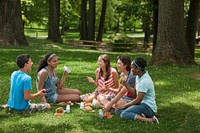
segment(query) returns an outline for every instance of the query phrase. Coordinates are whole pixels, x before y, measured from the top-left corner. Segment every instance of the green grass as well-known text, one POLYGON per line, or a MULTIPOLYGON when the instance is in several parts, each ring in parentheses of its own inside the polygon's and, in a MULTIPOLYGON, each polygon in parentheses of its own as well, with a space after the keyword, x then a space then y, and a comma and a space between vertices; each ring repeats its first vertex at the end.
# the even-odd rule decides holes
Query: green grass
MULTIPOLYGON (((163 66, 159 67, 151 66, 147 68, 154 82, 158 109, 157 117, 158 117, 161 125, 156 125, 152 124, 121 119, 119 116, 114 115, 112 119, 106 120, 98 117, 98 109, 95 109, 95 113, 89 113, 79 110, 79 106, 75 105, 71 107, 71 113, 59 117, 53 116, 55 109, 60 106, 54 104, 52 105, 52 109, 50 111, 42 113, 35 113, 23 115, 17 114, 11 114, 2 109, 0 112, 0 132, 17 132, 15 133, 24 132, 37 132, 39 133, 52 132, 89 133, 123 133, 156 133, 195 133, 200 132, 200 123, 199 119, 200 113, 200 89, 199 79, 195 79, 194 75, 200 72, 200 68, 198 64, 197 66, 163 66)), ((30 48, 17 47, 13 46, 7 47, 0 47, 0 104, 6 103, 8 98, 10 85, 9 82, 11 73, 15 70, 17 70, 17 66, 15 64, 15 59, 18 54, 27 53, 31 55, 34 63, 33 70, 28 74, 32 77, 33 83, 33 88, 32 93, 36 92, 35 82, 36 76, 35 70, 39 61, 46 53, 51 51, 56 53, 59 57, 59 64, 56 70, 59 77, 61 77, 63 70, 63 66, 67 64, 72 70, 68 77, 64 87, 68 87, 78 89, 83 93, 92 92, 95 87, 91 84, 87 82, 86 77, 87 75, 95 77, 95 70, 97 67, 97 58, 102 52, 91 50, 90 51, 73 48, 63 44, 62 45, 53 43, 46 40, 27 37, 30 43, 30 48)), ((132 59, 136 56, 141 56, 149 61, 152 54, 143 52, 125 53, 109 52, 107 53, 110 57, 112 66, 116 68, 116 57, 121 54, 128 54, 132 59)), ((196 49, 196 61, 200 64, 200 51, 196 49)), ((41 99, 35 99, 31 102, 39 102, 41 99)))
MULTIPOLYGON (((25 29, 25 34, 28 36, 42 38, 47 38, 48 33, 47 29, 31 28, 25 28, 24 31, 25 29)), ((74 41, 80 40, 80 35, 79 31, 75 30, 70 30, 66 32, 64 33, 66 34, 62 35, 63 42, 69 44, 67 43, 71 43, 69 42, 76 40, 74 41)), ((139 31, 135 33, 132 32, 134 31, 126 31, 127 36, 132 37, 134 37, 134 40, 137 41, 143 41, 144 33, 140 30, 142 29, 138 29, 139 31)), ((103 41, 109 42, 107 41, 109 41, 108 36, 115 33, 113 32, 115 31, 107 31, 107 32, 103 34, 103 41)), ((150 41, 152 41, 152 38, 150 38, 150 41)))

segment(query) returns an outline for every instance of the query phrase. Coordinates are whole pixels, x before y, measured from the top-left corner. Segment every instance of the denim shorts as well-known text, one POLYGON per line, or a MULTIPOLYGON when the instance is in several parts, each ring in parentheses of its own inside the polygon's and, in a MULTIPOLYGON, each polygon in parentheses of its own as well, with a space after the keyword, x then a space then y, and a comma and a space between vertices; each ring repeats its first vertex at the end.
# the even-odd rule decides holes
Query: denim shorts
POLYGON ((51 103, 55 103, 57 99, 58 95, 57 93, 54 94, 49 97, 45 97, 47 101, 47 102, 51 103))
MULTIPOLYGON (((134 99, 127 96, 122 96, 121 100, 123 100, 127 103, 133 100, 134 99)), ((106 98, 110 101, 116 96, 109 96, 106 98)))
POLYGON ((131 102, 131 101, 134 99, 127 96, 122 96, 122 98, 121 99, 125 101, 127 103, 131 102))

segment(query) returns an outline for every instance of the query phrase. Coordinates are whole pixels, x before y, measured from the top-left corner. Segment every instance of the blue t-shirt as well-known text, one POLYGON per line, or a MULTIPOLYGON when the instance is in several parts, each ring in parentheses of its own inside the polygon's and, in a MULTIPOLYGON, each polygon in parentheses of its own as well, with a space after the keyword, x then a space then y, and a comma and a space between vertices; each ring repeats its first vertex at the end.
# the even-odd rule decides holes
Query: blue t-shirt
POLYGON ((16 110, 25 110, 29 108, 30 106, 30 100, 25 100, 24 97, 24 90, 31 90, 32 88, 31 77, 24 72, 20 71, 14 71, 11 76, 10 83, 10 92, 9 96, 8 103, 9 108, 16 110))
POLYGON ((157 108, 155 98, 155 92, 153 82, 147 71, 146 72, 142 77, 136 76, 136 93, 138 96, 138 92, 142 92, 145 93, 143 100, 142 99, 141 103, 145 103, 146 104, 155 112, 157 112, 157 108))

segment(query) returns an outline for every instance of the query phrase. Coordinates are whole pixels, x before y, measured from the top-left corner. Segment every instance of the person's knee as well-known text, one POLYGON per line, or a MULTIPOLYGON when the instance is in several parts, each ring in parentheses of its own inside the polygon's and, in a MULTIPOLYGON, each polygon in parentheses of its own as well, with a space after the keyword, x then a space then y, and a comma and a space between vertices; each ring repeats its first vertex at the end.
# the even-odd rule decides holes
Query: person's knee
POLYGON ((120 114, 121 119, 122 118, 127 118, 127 113, 123 112, 120 114))
POLYGON ((48 102, 47 108, 50 109, 51 109, 51 106, 48 102))
POLYGON ((81 100, 80 95, 77 95, 76 97, 77 101, 80 101, 81 100))
POLYGON ((81 95, 81 91, 77 90, 77 95, 81 95))

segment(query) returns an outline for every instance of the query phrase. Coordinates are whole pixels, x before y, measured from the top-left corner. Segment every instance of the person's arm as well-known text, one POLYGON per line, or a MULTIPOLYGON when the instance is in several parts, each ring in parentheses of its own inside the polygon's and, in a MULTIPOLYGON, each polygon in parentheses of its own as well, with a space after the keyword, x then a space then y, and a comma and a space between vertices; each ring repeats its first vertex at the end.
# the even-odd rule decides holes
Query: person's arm
POLYGON ((99 75, 98 71, 98 67, 95 72, 96 80, 95 80, 91 77, 90 76, 86 76, 86 77, 88 81, 88 82, 92 83, 96 86, 98 86, 98 73, 99 75))
POLYGON ((44 96, 46 93, 45 89, 43 89, 37 92, 38 93, 32 94, 30 92, 30 90, 24 90, 24 99, 27 100, 31 100, 39 96, 41 97, 45 97, 44 96))
POLYGON ((139 92, 136 98, 132 101, 123 105, 116 106, 117 109, 122 109, 130 107, 130 106, 140 104, 142 100, 144 97, 145 93, 141 92, 139 92))
POLYGON ((128 90, 134 95, 136 95, 136 86, 132 87, 126 82, 125 84, 124 82, 124 87, 128 90))
MULTIPOLYGON (((42 90, 44 87, 44 83, 47 77, 48 73, 44 70, 42 70, 41 73, 38 74, 38 91, 42 90)), ((45 96, 44 96, 41 98, 43 102, 47 102, 45 96)))
POLYGON ((121 84, 119 84, 119 86, 116 90, 115 88, 113 89, 114 88, 109 88, 109 90, 110 90, 116 94, 118 94, 124 86, 121 84))
POLYGON ((105 104, 104 111, 106 112, 110 111, 111 107, 120 100, 123 95, 127 92, 127 89, 126 88, 122 88, 120 92, 106 105, 105 104))
POLYGON ((88 82, 92 83, 96 86, 97 86, 97 82, 91 77, 90 76, 86 76, 86 77, 88 81, 88 82))
POLYGON ((66 78, 68 74, 65 70, 64 72, 61 79, 57 84, 57 86, 59 89, 63 89, 62 88, 64 85, 66 78))

